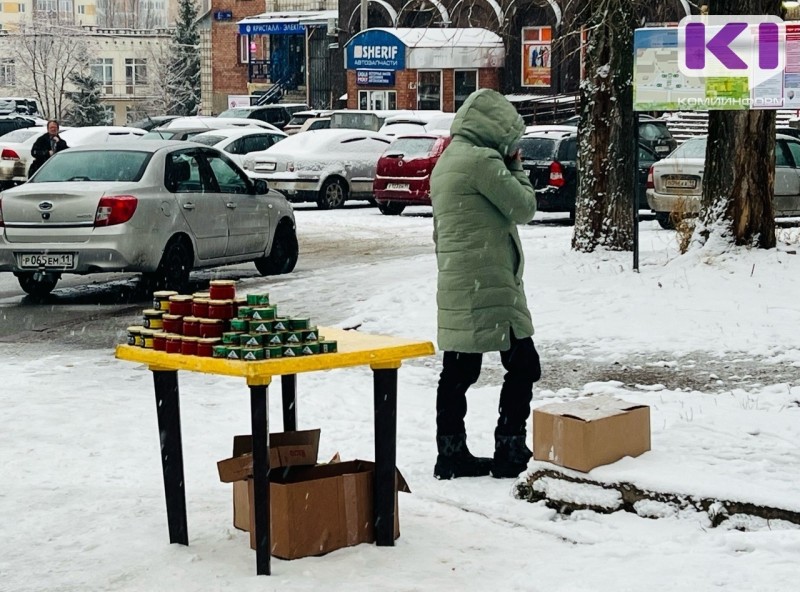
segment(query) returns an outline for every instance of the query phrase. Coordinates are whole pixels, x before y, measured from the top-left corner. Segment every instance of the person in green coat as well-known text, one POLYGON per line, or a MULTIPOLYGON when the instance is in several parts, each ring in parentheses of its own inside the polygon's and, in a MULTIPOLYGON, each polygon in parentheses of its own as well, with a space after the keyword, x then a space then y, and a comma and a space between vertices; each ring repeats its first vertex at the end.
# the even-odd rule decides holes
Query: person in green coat
POLYGON ((450 129, 452 140, 433 170, 430 183, 437 261, 438 346, 443 350, 443 366, 437 390, 437 458, 433 476, 442 479, 471 476, 517 477, 526 467, 532 455, 525 442, 533 385, 541 376, 540 360, 532 339, 534 331, 522 281, 524 258, 516 225, 529 223, 537 210, 534 190, 522 166, 518 144, 526 126, 512 104, 496 91, 483 88, 471 94, 458 111, 450 129), (492 458, 473 457, 467 446, 464 419, 467 411, 466 392, 480 376, 483 353, 499 351, 506 373, 500 395, 499 416, 495 434, 495 450, 492 458))

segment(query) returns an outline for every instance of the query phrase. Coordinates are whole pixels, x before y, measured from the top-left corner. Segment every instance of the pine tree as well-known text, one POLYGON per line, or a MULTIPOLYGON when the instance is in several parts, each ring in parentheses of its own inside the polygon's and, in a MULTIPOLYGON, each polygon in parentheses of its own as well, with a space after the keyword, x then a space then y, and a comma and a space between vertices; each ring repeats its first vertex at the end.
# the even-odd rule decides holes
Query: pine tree
POLYGON ((106 114, 101 102, 101 93, 102 83, 90 74, 73 73, 68 80, 76 87, 76 91, 69 91, 65 93, 72 104, 68 107, 65 120, 71 125, 80 127, 85 126, 102 125, 106 123, 106 114))
POLYGON ((179 0, 179 15, 176 21, 176 29, 171 44, 171 56, 167 83, 170 101, 167 109, 169 114, 180 115, 195 115, 200 105, 200 63, 199 34, 197 28, 197 8, 194 0, 179 0))

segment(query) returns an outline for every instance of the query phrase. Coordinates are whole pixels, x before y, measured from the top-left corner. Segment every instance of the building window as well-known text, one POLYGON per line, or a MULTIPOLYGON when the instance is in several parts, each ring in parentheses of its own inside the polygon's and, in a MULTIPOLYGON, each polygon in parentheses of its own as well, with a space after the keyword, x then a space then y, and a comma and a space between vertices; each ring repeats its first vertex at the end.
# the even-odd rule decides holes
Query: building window
POLYGON ((144 58, 125 58, 125 65, 126 89, 126 94, 134 94, 136 86, 143 86, 147 84, 147 60, 144 58))
POLYGON ((103 93, 108 95, 113 94, 113 58, 101 58, 94 61, 91 66, 91 70, 92 76, 101 82, 103 86, 103 93))
POLYGON ((74 11, 73 0, 59 0, 59 11, 63 14, 73 14, 74 11))
POLYGON ((456 111, 465 102, 466 98, 478 88, 478 74, 477 70, 456 70, 454 73, 454 107, 456 111))
POLYGON ((84 5, 79 5, 78 8, 78 14, 84 15, 86 6, 84 5))
POLYGON ((442 73, 439 69, 434 71, 419 71, 417 83, 417 108, 420 110, 441 110, 442 106, 441 99, 442 73))
POLYGON ((13 59, 5 58, 0 59, 0 87, 10 87, 15 86, 15 64, 13 59))
POLYGON ((25 13, 26 11, 26 5, 22 3, 18 3, 20 4, 17 4, 18 12, 21 13, 25 13))
POLYGON ((249 63, 249 46, 248 42, 249 36, 247 35, 238 35, 239 43, 239 63, 244 64, 249 63))
POLYGON ((359 92, 359 110, 393 110, 397 109, 396 91, 363 90, 359 92))
POLYGON ((38 0, 35 4, 35 10, 43 12, 55 12, 57 8, 57 0, 38 0))

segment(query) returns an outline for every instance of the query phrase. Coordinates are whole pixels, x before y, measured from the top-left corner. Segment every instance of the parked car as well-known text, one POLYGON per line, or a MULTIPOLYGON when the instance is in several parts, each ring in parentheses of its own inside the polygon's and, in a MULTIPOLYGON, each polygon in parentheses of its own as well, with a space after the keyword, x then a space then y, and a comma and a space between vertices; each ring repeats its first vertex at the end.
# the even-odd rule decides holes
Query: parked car
POLYGON ((265 150, 280 141, 288 137, 284 132, 270 131, 257 128, 234 128, 208 131, 195 135, 191 141, 216 148, 224 152, 241 166, 243 157, 250 153, 265 150))
POLYGON ((31 150, 34 142, 43 134, 47 132, 46 127, 28 127, 9 132, 0 138, 0 190, 25 182, 27 178, 27 171, 32 161, 31 150))
POLYGON ((317 118, 311 118, 305 121, 299 129, 297 133, 316 130, 321 129, 330 129, 331 121, 331 117, 321 117, 317 118))
MULTIPOLYGON (((520 144, 523 168, 529 172, 529 177, 536 191, 537 209, 544 212, 569 212, 571 218, 574 218, 578 182, 577 163, 577 135, 569 132, 553 133, 524 135, 520 144)), ((648 208, 645 188, 650 167, 658 158, 651 149, 640 143, 639 148, 639 159, 637 193, 640 208, 648 208)))
POLYGON ((35 127, 41 124, 36 119, 29 117, 18 115, 6 115, 4 116, 0 116, 0 138, 5 135, 13 131, 23 128, 35 127))
MULTIPOLYGON (((680 147, 667 157, 652 165, 649 172, 647 184, 647 201, 662 228, 669 229, 674 228, 673 212, 683 215, 699 213, 701 204, 703 176, 705 165, 706 137, 697 137, 685 141, 680 147)), ((779 133, 776 137, 775 151, 774 204, 775 216, 800 216, 800 140, 779 133)))
POLYGON ((232 118, 253 119, 263 121, 271 124, 280 129, 289 123, 294 113, 301 111, 309 110, 309 106, 305 104, 271 104, 257 106, 237 107, 226 110, 219 114, 218 118, 232 118))
POLYGON ((121 141, 136 139, 144 136, 147 132, 139 128, 126 127, 120 126, 90 126, 88 127, 77 127, 60 131, 59 135, 67 144, 69 148, 91 144, 120 142, 121 141))
POLYGON ((341 207, 347 199, 360 199, 373 200, 373 182, 378 159, 392 141, 388 138, 372 131, 345 129, 329 129, 312 131, 293 135, 264 151, 252 153, 244 159, 244 167, 251 175, 269 179, 270 186, 284 193, 291 202, 315 201, 320 209, 332 209, 341 207))
POLYGON ((398 115, 387 118, 379 130, 382 134, 394 137, 442 131, 448 132, 455 117, 455 113, 445 113, 438 111, 417 111, 412 114, 406 115, 398 115))
MULTIPOLYGON (((180 140, 185 141, 190 140, 197 135, 209 131, 209 127, 181 128, 168 129, 163 127, 151 130, 141 137, 142 140, 180 140)), ((255 128, 244 128, 247 129, 257 129, 255 128)))
POLYGON ((257 119, 229 118, 225 118, 201 116, 178 117, 159 127, 159 129, 180 129, 193 128, 222 129, 238 127, 257 127, 276 131, 280 131, 276 126, 257 119))
POLYGON ((283 131, 287 134, 292 135, 299 132, 307 121, 325 118, 330 119, 329 116, 332 112, 331 110, 312 110, 300 111, 294 112, 290 121, 283 127, 283 131))
POLYGON ((298 254, 294 216, 291 206, 279 192, 269 190, 264 180, 251 180, 231 159, 212 148, 171 141, 133 142, 104 146, 73 147, 52 156, 27 183, 0 193, 0 271, 14 272, 23 290, 38 297, 51 292, 62 273, 143 272, 154 285, 176 290, 185 290, 191 269, 252 261, 263 275, 287 273, 293 270, 298 254))
POLYGON ((39 106, 38 99, 31 97, 0 97, 0 115, 16 114, 27 115, 35 117, 40 117, 42 112, 39 106))
POLYGON ((142 119, 128 125, 131 127, 136 127, 148 131, 161 126, 178 117, 174 115, 165 115, 163 116, 148 116, 142 119))
POLYGON ((374 185, 374 196, 382 215, 400 215, 407 205, 421 205, 430 206, 430 175, 441 154, 451 140, 449 135, 422 134, 400 137, 394 140, 378 160, 374 185))
MULTIPOLYGON (((659 158, 663 158, 677 148, 677 142, 669 130, 665 121, 653 118, 653 116, 639 115, 639 142, 647 147, 655 153, 659 158)), ((579 116, 574 116, 562 122, 563 125, 568 125, 577 126, 580 118, 579 116)))

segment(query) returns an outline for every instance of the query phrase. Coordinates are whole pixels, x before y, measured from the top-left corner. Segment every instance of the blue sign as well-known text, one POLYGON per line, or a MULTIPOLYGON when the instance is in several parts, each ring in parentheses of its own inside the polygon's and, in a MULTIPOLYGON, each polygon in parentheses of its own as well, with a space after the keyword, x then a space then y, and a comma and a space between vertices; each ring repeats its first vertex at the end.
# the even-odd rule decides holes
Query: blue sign
POLYGON ((396 71, 405 69, 405 55, 406 47, 397 37, 388 32, 380 30, 366 30, 357 34, 347 43, 345 65, 346 69, 372 69, 396 71))
POLYGON ((220 10, 214 12, 214 19, 218 21, 228 21, 232 20, 233 16, 231 10, 220 10))
POLYGON ((239 23, 239 34, 245 35, 268 34, 277 35, 286 34, 305 34, 305 27, 298 22, 275 22, 257 23, 239 23))
POLYGON ((366 86, 395 86, 395 71, 371 70, 357 70, 356 75, 356 81, 357 85, 366 86))

